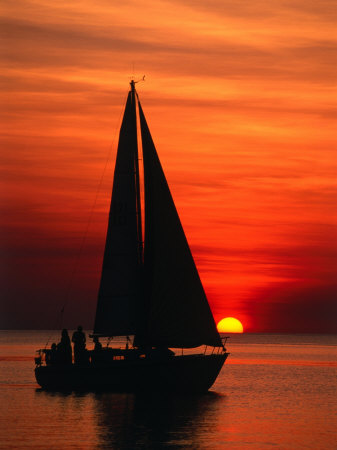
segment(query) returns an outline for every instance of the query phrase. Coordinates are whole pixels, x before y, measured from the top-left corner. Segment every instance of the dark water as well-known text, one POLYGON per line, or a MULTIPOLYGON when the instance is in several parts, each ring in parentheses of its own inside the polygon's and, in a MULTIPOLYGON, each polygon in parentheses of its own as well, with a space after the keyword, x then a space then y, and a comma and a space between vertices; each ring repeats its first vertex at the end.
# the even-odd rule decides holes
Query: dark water
POLYGON ((45 343, 48 332, 25 332, 1 331, 0 336, 0 444, 0 448, 103 449, 243 449, 247 448, 258 449, 280 448, 285 449, 336 449, 337 435, 336 379, 337 371, 337 336, 325 335, 233 335, 227 347, 231 354, 216 382, 209 394, 193 396, 98 393, 66 394, 44 392, 37 387, 33 374, 34 363, 32 357, 34 351, 45 343))

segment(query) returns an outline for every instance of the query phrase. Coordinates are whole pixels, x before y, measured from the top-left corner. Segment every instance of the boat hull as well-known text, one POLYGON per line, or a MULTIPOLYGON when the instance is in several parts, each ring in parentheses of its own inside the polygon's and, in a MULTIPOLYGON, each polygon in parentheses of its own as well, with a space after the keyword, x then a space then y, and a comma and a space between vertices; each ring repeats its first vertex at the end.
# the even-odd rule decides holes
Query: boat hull
POLYGON ((228 353, 208 355, 186 355, 176 356, 162 360, 141 359, 134 361, 117 360, 110 363, 99 365, 89 364, 85 366, 75 365, 69 365, 39 366, 34 369, 37 382, 42 388, 50 390, 106 390, 118 392, 132 392, 150 390, 189 392, 205 392, 212 386, 227 358, 228 353))

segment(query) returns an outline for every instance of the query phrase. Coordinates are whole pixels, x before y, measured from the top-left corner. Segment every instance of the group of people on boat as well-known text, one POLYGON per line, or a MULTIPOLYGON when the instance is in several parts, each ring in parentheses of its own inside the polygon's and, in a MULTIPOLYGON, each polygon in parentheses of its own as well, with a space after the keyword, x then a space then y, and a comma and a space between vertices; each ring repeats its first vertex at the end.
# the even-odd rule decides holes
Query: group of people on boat
MULTIPOLYGON (((154 359, 160 359, 174 356, 174 352, 166 347, 146 347, 129 349, 129 339, 128 337, 125 349, 114 349, 106 347, 103 349, 102 345, 99 341, 98 335, 93 337, 94 349, 89 351, 86 347, 86 336, 83 330, 82 326, 78 326, 76 331, 72 334, 71 342, 67 329, 62 329, 61 338, 59 344, 53 343, 50 349, 44 349, 45 361, 46 365, 70 365, 74 362, 77 365, 100 364, 106 362, 110 362, 115 359, 125 359, 132 360, 144 357, 154 359), (73 353, 71 343, 73 343, 73 353)), ((36 362, 41 365, 41 358, 36 362)))
MULTIPOLYGON (((84 364, 89 362, 91 352, 86 349, 86 337, 84 332, 82 326, 78 326, 77 330, 73 333, 71 341, 67 329, 63 329, 61 335, 61 339, 58 344, 54 343, 52 344, 50 349, 45 349, 45 360, 47 365, 62 364, 72 364, 73 359, 71 342, 74 344, 74 364, 84 364)), ((97 337, 94 338, 95 346, 93 352, 103 349, 97 337)))

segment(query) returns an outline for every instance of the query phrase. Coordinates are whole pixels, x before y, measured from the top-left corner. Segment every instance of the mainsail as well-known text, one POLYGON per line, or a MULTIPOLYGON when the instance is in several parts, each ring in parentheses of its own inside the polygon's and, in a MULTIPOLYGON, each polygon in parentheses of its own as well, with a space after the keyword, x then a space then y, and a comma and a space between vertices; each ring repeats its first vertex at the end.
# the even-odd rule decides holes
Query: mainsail
POLYGON ((140 280, 140 270, 141 264, 139 252, 141 238, 140 234, 138 218, 139 213, 137 205, 137 184, 136 169, 138 165, 137 133, 136 124, 136 111, 134 90, 129 92, 120 132, 115 169, 110 211, 99 293, 98 298, 94 329, 94 333, 111 336, 115 335, 131 335, 136 333, 136 320, 141 297, 140 280))
POLYGON ((141 105, 138 100, 143 155, 145 202, 145 242, 143 251, 141 227, 136 109, 134 82, 131 82, 131 90, 128 97, 121 129, 116 162, 107 236, 95 323, 94 333, 105 335, 128 335, 135 334, 135 346, 194 347, 202 345, 223 346, 220 338, 201 282, 152 139, 141 105))

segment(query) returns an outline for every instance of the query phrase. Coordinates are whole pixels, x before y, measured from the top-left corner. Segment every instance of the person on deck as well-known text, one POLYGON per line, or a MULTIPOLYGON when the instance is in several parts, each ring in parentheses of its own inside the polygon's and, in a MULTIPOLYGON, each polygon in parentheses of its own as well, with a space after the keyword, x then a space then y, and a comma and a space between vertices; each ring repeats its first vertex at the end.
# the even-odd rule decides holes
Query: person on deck
POLYGON ((70 340, 68 333, 69 332, 65 329, 62 330, 61 340, 58 344, 57 346, 58 358, 60 363, 65 364, 71 364, 72 362, 72 350, 70 340))
POLYGON ((87 360, 87 352, 85 347, 86 345, 86 337, 84 332, 82 326, 78 326, 76 331, 73 333, 72 337, 72 341, 74 344, 74 360, 75 364, 81 363, 87 360))

